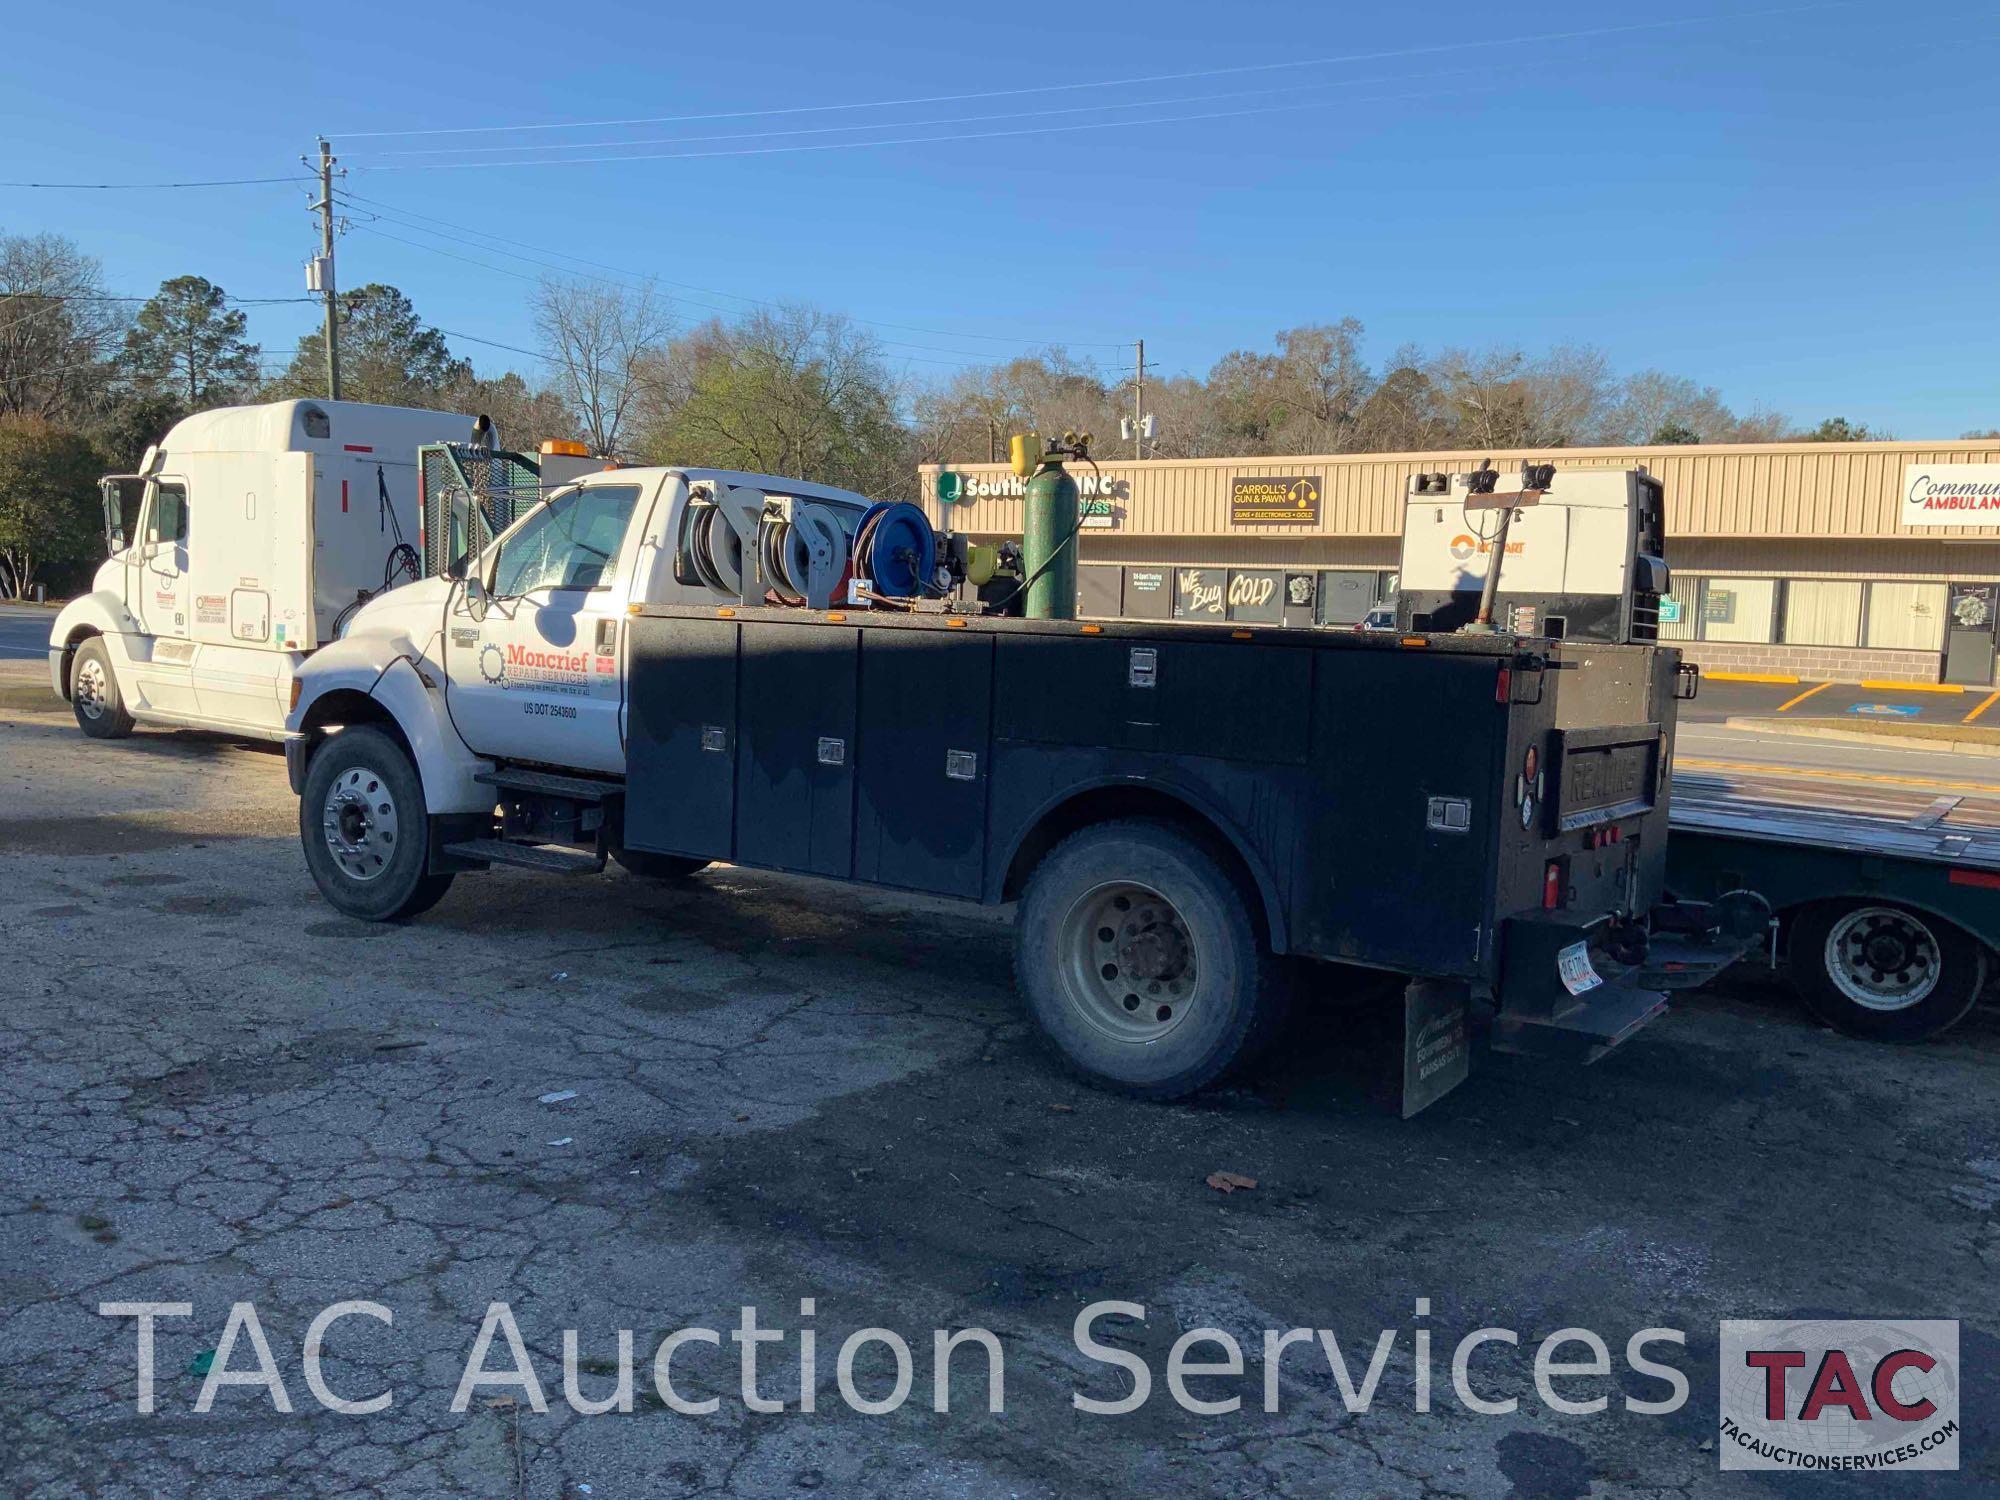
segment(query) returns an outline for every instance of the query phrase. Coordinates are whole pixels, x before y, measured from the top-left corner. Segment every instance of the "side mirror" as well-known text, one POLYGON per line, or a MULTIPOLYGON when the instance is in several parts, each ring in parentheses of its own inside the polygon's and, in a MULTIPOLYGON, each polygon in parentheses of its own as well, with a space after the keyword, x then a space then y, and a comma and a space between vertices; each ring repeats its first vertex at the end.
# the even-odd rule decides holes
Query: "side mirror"
POLYGON ((122 496, 118 479, 108 477, 100 481, 100 491, 104 530, 108 554, 114 554, 123 549, 125 544, 122 523, 122 496))

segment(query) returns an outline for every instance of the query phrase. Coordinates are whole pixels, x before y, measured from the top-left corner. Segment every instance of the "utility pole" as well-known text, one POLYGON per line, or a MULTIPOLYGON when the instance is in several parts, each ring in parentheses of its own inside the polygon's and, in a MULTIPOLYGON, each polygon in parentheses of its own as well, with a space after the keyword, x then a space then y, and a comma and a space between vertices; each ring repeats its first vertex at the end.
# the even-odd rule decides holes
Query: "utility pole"
POLYGON ((332 187, 332 172, 335 159, 325 138, 318 140, 320 199, 314 207, 321 218, 321 255, 320 286, 324 307, 324 334, 328 395, 329 400, 341 400, 340 369, 337 330, 336 285, 334 271, 334 225, 332 187))
POLYGON ((1143 459, 1143 443, 1144 403, 1143 399, 1145 364, 1144 353, 1144 342, 1141 338, 1137 343, 1137 358, 1135 380, 1133 431, 1135 460, 1143 459))

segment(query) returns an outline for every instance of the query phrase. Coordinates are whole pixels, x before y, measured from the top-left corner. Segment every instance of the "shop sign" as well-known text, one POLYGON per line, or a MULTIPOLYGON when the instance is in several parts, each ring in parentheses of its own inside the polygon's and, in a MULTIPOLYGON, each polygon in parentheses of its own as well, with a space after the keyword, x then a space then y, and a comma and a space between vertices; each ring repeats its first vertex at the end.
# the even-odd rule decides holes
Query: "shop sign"
POLYGON ((1225 597, 1228 579, 1225 570, 1217 568, 1180 568, 1175 573, 1174 614, 1176 618, 1222 620, 1225 616, 1225 597))
MULTIPOLYGON (((944 471, 937 478, 937 496, 944 504, 965 504, 987 498, 1016 499, 1024 497, 1030 481, 1009 473, 984 477, 953 471, 944 471)), ((1119 497, 1127 481, 1093 474, 1073 474, 1081 497, 1088 500, 1098 497, 1119 497)))
POLYGON ((1682 621, 1683 607, 1681 600, 1669 597, 1661 597, 1658 607, 1658 619, 1661 624, 1678 624, 1682 621))
POLYGON ((1907 527, 1978 526, 2000 526, 2000 464, 1944 464, 1909 464, 1904 467, 1900 520, 1907 527))
POLYGON ((1321 491, 1317 480, 1307 476, 1232 477, 1230 484, 1230 524, 1235 525, 1317 525, 1321 517, 1321 491))

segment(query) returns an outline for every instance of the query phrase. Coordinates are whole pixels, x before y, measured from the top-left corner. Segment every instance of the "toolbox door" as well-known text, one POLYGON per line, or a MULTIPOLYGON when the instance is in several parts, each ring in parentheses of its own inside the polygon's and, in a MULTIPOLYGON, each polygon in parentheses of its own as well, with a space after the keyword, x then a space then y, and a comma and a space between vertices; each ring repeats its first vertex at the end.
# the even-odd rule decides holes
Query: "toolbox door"
POLYGON ((742 626, 739 702, 741 741, 738 751, 735 857, 741 862, 845 879, 853 873, 855 726, 858 630, 851 628, 757 622, 742 626))
POLYGON ((736 725, 737 625, 732 621, 643 617, 631 618, 628 633, 630 699, 624 839, 628 848, 726 861, 733 857, 736 725))
POLYGON ((863 634, 861 669, 861 756, 854 873, 859 879, 946 895, 975 897, 980 893, 984 856, 994 644, 992 635, 909 630, 873 630, 863 634))

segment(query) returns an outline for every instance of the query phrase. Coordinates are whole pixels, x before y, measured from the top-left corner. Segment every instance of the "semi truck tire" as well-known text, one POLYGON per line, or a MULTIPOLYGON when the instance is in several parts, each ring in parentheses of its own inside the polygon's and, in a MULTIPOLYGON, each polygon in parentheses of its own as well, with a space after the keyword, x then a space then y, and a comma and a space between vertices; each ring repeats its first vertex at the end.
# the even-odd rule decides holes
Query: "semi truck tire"
POLYGON ((1135 1098, 1169 1101, 1192 1093, 1218 1079, 1268 1041, 1285 1006, 1285 971, 1264 942, 1252 914, 1251 897, 1230 867, 1206 843, 1164 822, 1123 820, 1086 827, 1060 843, 1033 869, 1016 918, 1016 979, 1046 1042, 1069 1070, 1090 1084, 1135 1098))
POLYGON ((1871 898, 1820 902, 1802 910, 1792 921, 1787 950, 1793 981, 1811 1012, 1834 1029, 1859 1038, 1913 1043, 1938 1035, 1963 1018, 1977 999, 1986 978, 1983 946, 1960 929, 1931 914, 1871 898))
POLYGON ((87 736, 103 739, 123 738, 131 734, 135 721, 124 706, 108 651, 101 637, 93 636, 78 646, 71 666, 70 697, 77 724, 87 736))
POLYGON ((711 860, 653 852, 628 850, 622 847, 613 847, 610 852, 613 859, 631 875, 649 879, 678 879, 687 877, 711 866, 711 860))
POLYGON ((428 874, 428 818, 420 777, 401 744, 382 730, 365 726, 346 729, 322 743, 307 769, 299 809, 301 841, 312 878, 327 901, 343 914, 369 921, 397 921, 418 915, 435 905, 451 886, 452 874, 428 874))

